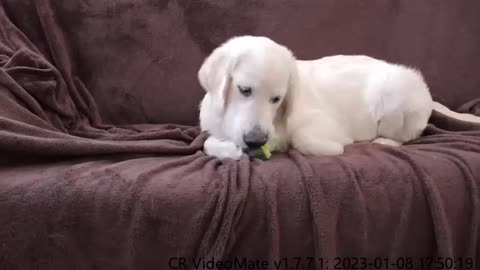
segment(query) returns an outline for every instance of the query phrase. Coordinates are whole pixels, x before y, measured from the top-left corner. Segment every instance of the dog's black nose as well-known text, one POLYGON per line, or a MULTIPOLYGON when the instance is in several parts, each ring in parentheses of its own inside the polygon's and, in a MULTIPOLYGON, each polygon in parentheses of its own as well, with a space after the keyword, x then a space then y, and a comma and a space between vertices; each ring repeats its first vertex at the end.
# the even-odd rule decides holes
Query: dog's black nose
POLYGON ((245 134, 244 133, 243 139, 248 148, 258 148, 262 146, 267 142, 268 138, 268 132, 263 131, 259 126, 255 126, 255 127, 245 134))

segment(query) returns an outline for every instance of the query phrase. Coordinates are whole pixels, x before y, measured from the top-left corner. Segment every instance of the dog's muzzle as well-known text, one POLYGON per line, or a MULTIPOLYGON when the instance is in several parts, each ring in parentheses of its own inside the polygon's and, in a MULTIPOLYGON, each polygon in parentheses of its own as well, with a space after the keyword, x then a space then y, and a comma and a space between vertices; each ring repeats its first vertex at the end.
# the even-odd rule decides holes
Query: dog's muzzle
POLYGON ((254 128, 250 130, 250 131, 243 135, 243 140, 247 147, 251 149, 259 148, 268 142, 268 132, 265 131, 260 128, 260 126, 254 126, 254 128))

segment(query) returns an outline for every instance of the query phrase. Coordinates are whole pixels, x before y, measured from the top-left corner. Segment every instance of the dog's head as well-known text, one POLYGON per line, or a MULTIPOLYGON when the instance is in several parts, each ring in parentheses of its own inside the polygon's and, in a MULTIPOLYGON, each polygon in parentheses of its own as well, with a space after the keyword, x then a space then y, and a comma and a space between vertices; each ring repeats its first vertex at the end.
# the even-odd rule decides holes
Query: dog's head
POLYGON ((198 73, 200 83, 222 115, 219 129, 222 134, 212 134, 232 141, 243 148, 256 148, 266 143, 269 138, 275 135, 277 122, 284 120, 288 110, 288 105, 296 74, 296 61, 292 53, 285 47, 276 43, 266 37, 242 36, 231 39, 213 51, 204 62, 198 73))

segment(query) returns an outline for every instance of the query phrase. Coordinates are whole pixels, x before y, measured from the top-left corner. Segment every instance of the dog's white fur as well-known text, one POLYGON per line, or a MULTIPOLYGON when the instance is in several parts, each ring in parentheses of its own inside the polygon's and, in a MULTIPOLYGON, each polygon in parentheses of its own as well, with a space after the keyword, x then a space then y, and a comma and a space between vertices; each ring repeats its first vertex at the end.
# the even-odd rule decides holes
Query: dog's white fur
POLYGON ((198 73, 200 84, 206 90, 206 94, 200 106, 200 127, 211 135, 204 144, 206 154, 222 158, 240 159, 246 146, 242 136, 257 125, 269 133, 268 143, 272 151, 286 151, 290 146, 306 155, 335 155, 342 154, 345 146, 356 142, 367 141, 397 146, 418 137, 426 127, 433 108, 433 101, 427 85, 419 71, 408 67, 360 55, 337 55, 310 61, 297 60, 290 50, 266 37, 250 36, 233 37, 213 51, 205 60, 198 73), (240 93, 239 88, 251 88, 251 95, 247 97, 240 93), (280 97, 280 102, 273 104, 274 97, 280 97))

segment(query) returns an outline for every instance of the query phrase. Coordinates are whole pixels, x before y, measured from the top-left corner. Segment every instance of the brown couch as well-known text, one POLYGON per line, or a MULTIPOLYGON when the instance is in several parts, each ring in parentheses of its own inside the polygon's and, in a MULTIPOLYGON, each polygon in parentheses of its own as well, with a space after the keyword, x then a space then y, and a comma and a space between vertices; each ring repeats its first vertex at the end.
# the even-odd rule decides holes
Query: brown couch
POLYGON ((453 1, 347 0, 297 1, 129 0, 63 0, 1 0, 0 10, 0 269, 175 269, 183 259, 192 268, 194 259, 266 261, 269 269, 293 269, 358 268, 394 269, 409 261, 414 269, 447 268, 451 262, 459 269, 478 269, 480 265, 480 125, 459 121, 435 112, 423 137, 399 148, 363 143, 350 146, 344 155, 333 157, 306 157, 293 150, 285 154, 276 154, 267 162, 245 158, 238 162, 207 157, 201 150, 205 136, 197 127, 198 105, 204 93, 197 82, 196 73, 204 57, 229 37, 242 34, 265 35, 291 48, 300 59, 310 59, 336 54, 364 54, 416 67, 423 72, 435 99, 458 111, 480 115, 480 1, 453 1))

